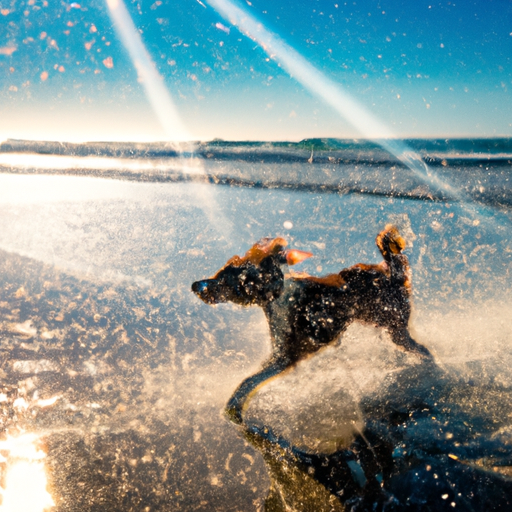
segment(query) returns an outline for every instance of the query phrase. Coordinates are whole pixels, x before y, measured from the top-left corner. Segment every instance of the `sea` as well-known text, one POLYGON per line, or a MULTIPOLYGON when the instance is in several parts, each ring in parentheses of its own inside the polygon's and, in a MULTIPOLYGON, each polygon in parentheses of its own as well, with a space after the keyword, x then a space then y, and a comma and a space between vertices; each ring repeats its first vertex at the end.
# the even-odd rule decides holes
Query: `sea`
POLYGON ((4 497, 15 488, 13 473, 18 464, 32 464, 44 474, 50 501, 39 500, 30 511, 261 511, 386 510, 391 511, 512 510, 512 139, 414 139, 401 141, 424 167, 424 176, 383 150, 378 141, 323 139, 283 142, 118 143, 114 142, 72 143, 8 140, 0 144, 0 480, 4 497), (379 263, 382 259, 375 244, 375 236, 388 224, 396 225, 407 242, 406 252, 412 269, 413 311, 409 329, 435 356, 435 366, 397 349, 384 330, 354 322, 337 342, 261 388, 250 401, 241 426, 231 423, 223 409, 239 382, 256 371, 270 354, 271 340, 263 311, 257 307, 203 304, 191 291, 192 282, 215 274, 233 255, 242 255, 262 237, 284 237, 292 247, 314 254, 295 269, 322 276, 359 263, 379 263), (36 456, 19 449, 20 444, 32 443, 36 456))

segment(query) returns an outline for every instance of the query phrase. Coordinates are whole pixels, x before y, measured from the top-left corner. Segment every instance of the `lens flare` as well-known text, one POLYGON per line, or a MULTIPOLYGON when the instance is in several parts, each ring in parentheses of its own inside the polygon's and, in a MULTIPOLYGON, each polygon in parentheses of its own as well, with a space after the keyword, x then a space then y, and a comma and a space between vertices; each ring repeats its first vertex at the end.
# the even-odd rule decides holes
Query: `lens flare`
POLYGON ((2 501, 0 512, 43 512, 48 511, 56 505, 47 490, 47 479, 43 460, 47 455, 35 445, 39 437, 32 433, 14 437, 8 436, 6 440, 0 442, 0 452, 7 455, 2 455, 1 463, 6 464, 5 487, 0 490, 2 501))
MULTIPOLYGON (((123 0, 106 0, 111 19, 137 71, 153 110, 167 134, 168 140, 172 142, 185 141, 190 141, 191 137, 182 122, 172 98, 155 66, 125 5, 123 0)), ((222 213, 211 191, 211 187, 203 186, 197 186, 198 197, 203 206, 203 210, 211 224, 223 235, 230 240, 232 229, 232 224, 222 213)), ((176 150, 180 151, 179 145, 176 150)))
POLYGON ((120 38, 129 54, 144 88, 153 110, 170 141, 179 141, 190 140, 190 136, 182 122, 176 107, 142 40, 139 32, 136 28, 126 7, 123 0, 106 0, 111 19, 120 38))

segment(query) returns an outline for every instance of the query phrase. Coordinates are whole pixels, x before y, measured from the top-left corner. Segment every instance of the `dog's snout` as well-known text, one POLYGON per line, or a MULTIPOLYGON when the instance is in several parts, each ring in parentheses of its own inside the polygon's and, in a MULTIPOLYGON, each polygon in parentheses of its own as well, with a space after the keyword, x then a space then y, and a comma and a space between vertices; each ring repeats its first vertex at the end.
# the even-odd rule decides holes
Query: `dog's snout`
POLYGON ((207 281, 202 280, 204 281, 197 281, 192 284, 192 291, 197 294, 199 295, 203 293, 207 290, 208 286, 208 285, 207 281))
POLYGON ((216 304, 219 300, 219 293, 218 286, 216 281, 211 279, 204 279, 206 280, 197 281, 192 284, 192 291, 203 301, 208 304, 216 304))

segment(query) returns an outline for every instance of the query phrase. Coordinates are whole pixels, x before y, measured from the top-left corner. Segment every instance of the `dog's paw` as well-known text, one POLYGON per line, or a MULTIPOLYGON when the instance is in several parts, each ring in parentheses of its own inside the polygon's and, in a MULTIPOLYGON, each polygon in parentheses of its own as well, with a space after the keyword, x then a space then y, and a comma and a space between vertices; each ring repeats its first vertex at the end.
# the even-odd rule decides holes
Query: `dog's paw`
POLYGON ((243 422, 242 415, 242 411, 237 407, 234 404, 228 403, 224 411, 229 420, 236 424, 241 425, 243 422))

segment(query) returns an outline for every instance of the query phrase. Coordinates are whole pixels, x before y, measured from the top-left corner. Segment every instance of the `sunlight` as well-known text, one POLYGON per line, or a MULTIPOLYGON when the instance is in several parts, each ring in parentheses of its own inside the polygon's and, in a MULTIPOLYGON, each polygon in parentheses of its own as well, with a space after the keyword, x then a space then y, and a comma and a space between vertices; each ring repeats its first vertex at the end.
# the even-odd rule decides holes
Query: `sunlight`
POLYGON ((87 157, 52 155, 39 155, 20 153, 0 153, 0 166, 31 169, 60 170, 73 170, 77 169, 90 170, 128 170, 134 172, 157 170, 165 171, 176 170, 190 174, 204 174, 199 159, 188 158, 185 164, 182 159, 178 160, 170 158, 164 160, 142 159, 129 159, 105 157, 87 157))
POLYGON ((14 154, 0 154, 0 204, 15 204, 46 203, 66 201, 96 201, 119 199, 136 200, 131 181, 118 182, 114 180, 105 180, 100 186, 97 179, 102 176, 102 171, 109 171, 131 173, 136 176, 144 172, 154 172, 160 175, 173 172, 182 175, 203 175, 199 159, 171 159, 162 161, 150 160, 139 160, 93 157, 81 157, 46 155, 14 154), (34 169, 38 170, 36 174, 31 173, 34 169), (1 172, 3 166, 7 172, 1 172))
POLYGON ((18 437, 12 437, 8 436, 6 440, 0 442, 0 452, 8 454, 1 461, 6 464, 6 472, 4 488, 0 490, 2 497, 2 503, 0 507, 0 512, 45 512, 55 505, 51 496, 47 490, 47 480, 43 460, 47 455, 35 445, 38 438, 35 434, 24 434, 18 437))
POLYGON ((170 141, 177 141, 190 140, 190 136, 182 122, 175 105, 165 85, 141 39, 140 33, 136 28, 127 10, 123 0, 107 0, 107 4, 112 21, 132 61, 145 90, 154 112, 158 118, 170 141))
MULTIPOLYGON (((133 64, 143 85, 148 99, 154 111, 166 133, 169 141, 173 142, 184 141, 190 141, 191 137, 183 123, 173 100, 166 86, 142 40, 140 33, 135 26, 123 0, 106 0, 111 18, 120 38, 129 54, 133 64)), ((212 189, 208 187, 198 187, 198 193, 204 205, 203 209, 213 226, 220 231, 228 236, 231 231, 231 223, 225 218, 216 202, 212 189)))

